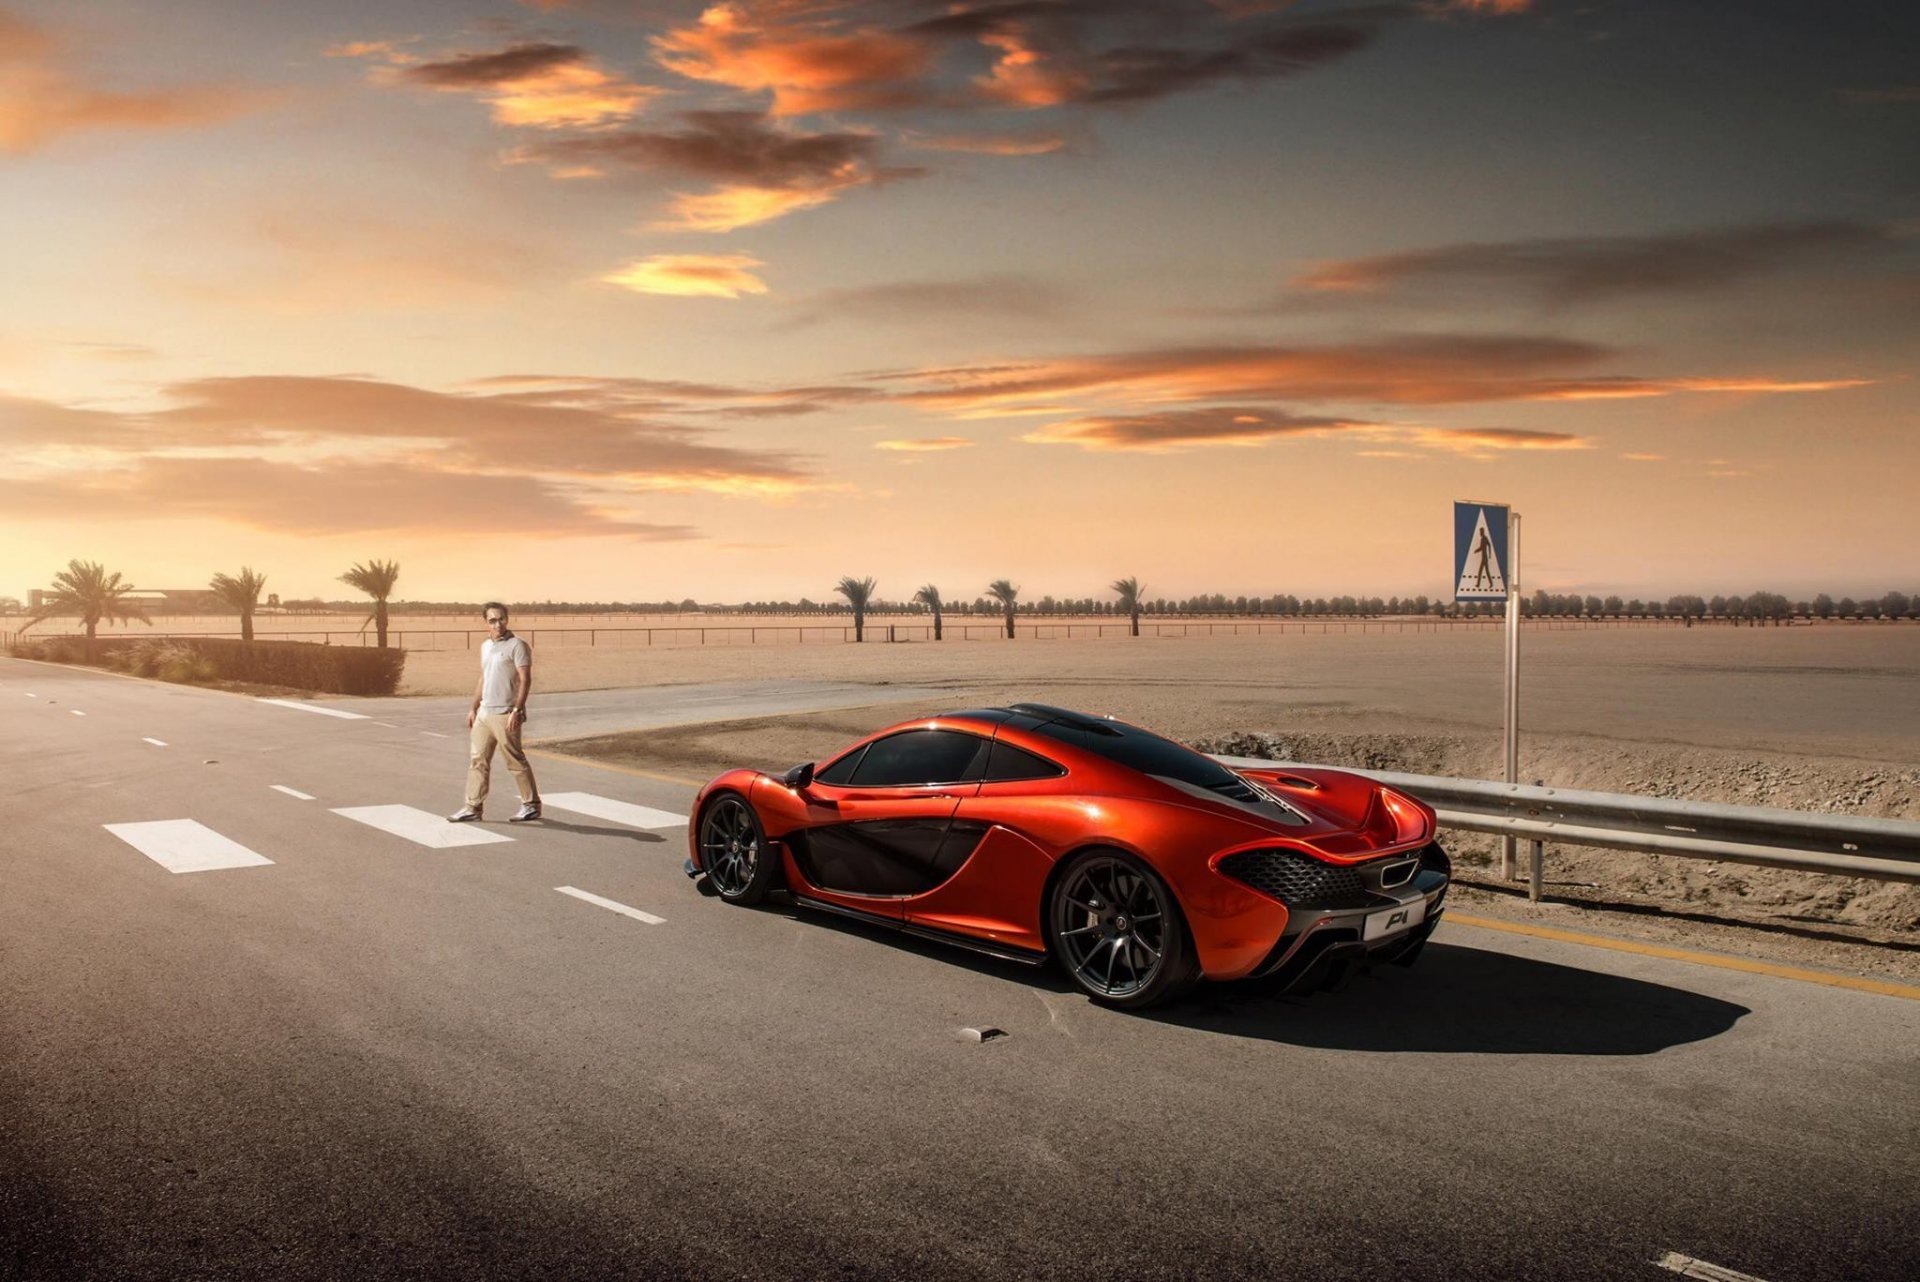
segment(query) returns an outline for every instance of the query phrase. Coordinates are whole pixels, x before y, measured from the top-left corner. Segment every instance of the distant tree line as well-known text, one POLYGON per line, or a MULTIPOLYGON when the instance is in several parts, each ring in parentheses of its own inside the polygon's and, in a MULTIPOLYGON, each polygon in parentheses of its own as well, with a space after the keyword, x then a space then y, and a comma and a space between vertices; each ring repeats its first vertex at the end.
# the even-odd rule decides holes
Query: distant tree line
MULTIPOLYGON (((848 575, 831 590, 842 600, 764 600, 722 605, 694 601, 521 602, 523 613, 572 614, 852 616, 857 639, 869 614, 931 614, 937 639, 947 615, 1000 618, 1011 638, 1017 617, 1128 617, 1137 636, 1141 617, 1497 617, 1505 612, 1503 602, 1458 603, 1425 595, 1378 597, 1225 596, 1149 597, 1136 577, 1117 579, 1107 587, 1114 597, 1019 599, 1020 588, 1007 579, 995 580, 975 599, 947 599, 935 584, 923 585, 905 602, 878 597, 876 579, 848 575)), ((1522 614, 1535 618, 1716 620, 1758 625, 1798 619, 1893 620, 1920 617, 1920 595, 1890 591, 1874 599, 1834 598, 1825 592, 1799 602, 1769 591, 1707 597, 1682 593, 1661 600, 1536 591, 1521 600, 1522 614)), ((91 638, 100 622, 150 622, 131 585, 98 564, 76 560, 54 576, 54 587, 31 610, 23 631, 44 619, 62 615, 79 618, 91 638)), ((397 562, 357 563, 338 578, 373 600, 369 619, 381 647, 387 646, 390 616, 479 614, 482 602, 389 602, 400 568, 397 562)), ((262 609, 283 614, 338 613, 365 607, 363 603, 315 598, 281 600, 275 593, 259 604, 266 577, 245 566, 238 575, 215 574, 210 581, 211 596, 240 616, 243 639, 252 640, 254 615, 262 609)), ((19 610, 19 601, 0 596, 0 606, 19 610)))

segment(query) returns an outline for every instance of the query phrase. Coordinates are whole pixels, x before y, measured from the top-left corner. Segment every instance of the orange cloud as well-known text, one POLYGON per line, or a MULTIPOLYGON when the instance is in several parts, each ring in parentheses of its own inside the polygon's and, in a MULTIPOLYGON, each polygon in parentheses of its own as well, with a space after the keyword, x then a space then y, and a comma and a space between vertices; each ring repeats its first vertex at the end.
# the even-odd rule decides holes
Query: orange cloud
POLYGON ((179 129, 218 123, 259 109, 272 101, 272 94, 239 85, 194 85, 142 91, 107 90, 82 83, 66 66, 60 42, 44 31, 0 9, 0 153, 22 154, 43 148, 71 135, 90 132, 179 129))
POLYGON ((1508 16, 1528 12, 1533 6, 1535 0, 1442 0, 1430 7, 1445 12, 1460 12, 1483 16, 1508 16))
POLYGON ((490 52, 462 54, 427 63, 385 41, 363 41, 333 47, 327 54, 376 59, 387 68, 386 77, 432 90, 475 95, 490 104, 494 122, 505 126, 547 129, 604 127, 631 118, 663 90, 626 81, 599 68, 581 47, 548 43, 525 43, 490 52))
POLYGON ((982 43, 999 51, 988 75, 976 79, 976 84, 985 100, 1028 109, 1055 106, 1084 97, 1089 87, 1089 75, 1074 66, 1064 65, 1030 42, 1026 31, 1016 26, 1005 30, 985 33, 980 37, 982 43))
POLYGON ((1228 407, 1172 411, 1146 415, 1096 416, 1052 424, 1019 438, 1026 443, 1077 445, 1089 450, 1163 453, 1204 446, 1259 446, 1279 437, 1327 434, 1366 425, 1335 418, 1300 417, 1284 412, 1228 407))
POLYGON ((873 26, 837 31, 816 20, 761 19, 744 4, 722 3, 707 8, 694 23, 653 38, 656 59, 663 68, 688 78, 749 91, 771 91, 775 116, 869 107, 910 105, 920 99, 911 83, 930 71, 931 51, 924 41, 873 26))
POLYGON ((513 157, 516 161, 544 163, 555 168, 661 170, 721 180, 710 192, 676 192, 665 217, 654 229, 726 232, 831 202, 847 190, 892 179, 922 176, 922 169, 876 168, 873 161, 880 140, 872 133, 851 131, 808 133, 777 126, 760 111, 714 110, 682 113, 686 128, 674 130, 628 129, 541 142, 520 149, 513 157))
POLYGON ((724 186, 706 193, 675 193, 669 204, 669 216, 649 224, 651 230, 692 231, 721 234, 779 219, 785 215, 831 203, 843 190, 865 184, 866 178, 850 175, 844 179, 795 188, 775 188, 738 185, 724 186))
POLYGON ((1587 450, 1594 448, 1592 442, 1575 434, 1521 429, 1486 428, 1444 428, 1406 427, 1395 431, 1410 443, 1433 449, 1480 455, 1493 451, 1587 450))
POLYGON ((1629 295, 1718 289, 1758 277, 1806 267, 1826 267, 1897 250, 1904 237, 1901 230, 1840 219, 1699 229, 1666 235, 1569 237, 1458 244, 1321 263, 1293 280, 1295 288, 1315 293, 1372 295, 1401 290, 1440 287, 1472 291, 1512 288, 1554 303, 1579 303, 1629 295))
POLYGON ((217 519, 257 529, 311 537, 378 532, 489 535, 600 535, 652 541, 698 538, 694 527, 637 522, 561 484, 527 476, 465 474, 407 465, 334 462, 302 466, 245 458, 143 459, 114 470, 36 479, 29 496, 9 513, 28 518, 70 519, 74 513, 109 506, 122 519, 217 519))
POLYGON ((1031 156, 1056 153, 1068 145, 1064 135, 1049 133, 1020 134, 929 135, 909 133, 902 138, 906 145, 919 150, 1003 156, 1031 156))
POLYGON ((764 294, 768 292, 766 284, 747 269, 764 265, 760 260, 744 254, 727 255, 658 255, 629 264, 626 268, 603 277, 604 281, 638 292, 663 295, 736 299, 743 294, 764 294))
POLYGON ((885 440, 874 443, 876 449, 905 452, 937 452, 970 447, 976 444, 972 439, 961 437, 946 436, 942 437, 885 440))
POLYGON ((1664 396, 1679 392, 1808 392, 1864 385, 1861 379, 1785 380, 1766 378, 1649 378, 1627 375, 1577 376, 1576 371, 1613 355, 1607 348, 1568 340, 1519 337, 1433 337, 1419 336, 1315 347, 1226 347, 1161 350, 908 374, 901 400, 951 410, 968 410, 1066 395, 1122 394, 1132 401, 1166 402, 1240 399, 1436 404, 1607 399, 1664 396))
MULTIPOLYGON (((1587 440, 1569 433, 1497 428, 1439 428, 1328 417, 1313 417, 1253 407, 1223 406, 1131 415, 1094 416, 1050 425, 1020 438, 1027 443, 1076 445, 1094 451, 1161 454, 1208 446, 1258 447, 1283 438, 1343 435, 1370 446, 1409 447, 1485 458, 1498 451, 1579 450, 1593 448, 1587 440)), ((1404 448, 1373 448, 1361 452, 1371 457, 1408 457, 1404 448)))

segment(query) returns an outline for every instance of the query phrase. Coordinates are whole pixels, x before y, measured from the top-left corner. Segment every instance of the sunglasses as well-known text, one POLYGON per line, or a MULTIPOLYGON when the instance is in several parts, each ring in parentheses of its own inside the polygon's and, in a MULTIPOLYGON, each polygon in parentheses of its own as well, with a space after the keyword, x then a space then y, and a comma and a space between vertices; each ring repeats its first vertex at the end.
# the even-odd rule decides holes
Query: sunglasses
POLYGON ((503 624, 508 620, 503 616, 486 616, 484 621, 490 624, 503 624))

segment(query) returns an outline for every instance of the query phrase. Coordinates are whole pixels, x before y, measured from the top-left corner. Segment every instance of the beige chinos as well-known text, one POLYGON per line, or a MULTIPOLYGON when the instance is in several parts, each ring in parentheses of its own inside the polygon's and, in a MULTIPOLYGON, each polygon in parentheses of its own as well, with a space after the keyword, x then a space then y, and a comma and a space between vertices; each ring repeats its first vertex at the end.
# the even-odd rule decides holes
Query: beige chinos
POLYGON ((482 810, 490 789, 490 766, 496 746, 502 750, 523 804, 538 805, 539 796, 534 776, 521 743, 521 721, 513 715, 513 695, 516 682, 516 669, 531 667, 531 651, 524 639, 510 635, 481 643, 482 672, 478 703, 470 735, 470 766, 466 804, 476 811, 482 810))
POLYGON ((482 810, 490 789, 490 766, 496 746, 501 749, 523 804, 538 804, 539 797, 533 773, 521 743, 521 730, 518 720, 509 712, 491 713, 483 712, 476 716, 470 735, 470 766, 466 804, 477 811, 482 810))

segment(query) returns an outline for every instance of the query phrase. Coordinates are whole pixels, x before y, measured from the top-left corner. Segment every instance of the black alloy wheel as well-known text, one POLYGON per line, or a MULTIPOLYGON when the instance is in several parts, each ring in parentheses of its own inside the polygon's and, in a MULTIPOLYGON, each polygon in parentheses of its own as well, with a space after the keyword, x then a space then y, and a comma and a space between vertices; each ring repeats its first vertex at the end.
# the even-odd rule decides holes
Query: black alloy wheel
POLYGON ((1055 953, 1075 984, 1097 1001, 1125 1009, 1146 1008, 1184 989, 1197 975, 1186 925, 1171 893, 1159 877, 1138 860, 1119 851, 1087 851, 1075 856, 1056 882, 1049 909, 1049 932, 1055 953))
POLYGON ((702 815, 700 827, 701 864, 715 890, 725 902, 749 906, 761 903, 770 888, 777 861, 768 847, 760 821, 742 796, 728 791, 709 803, 702 815))

